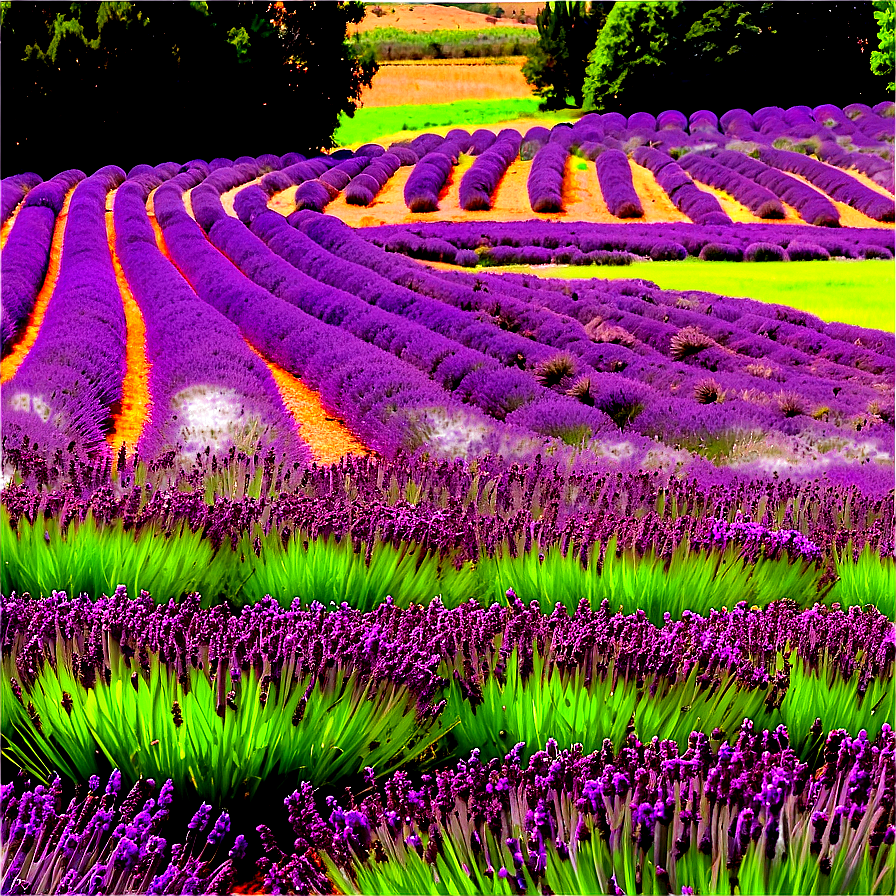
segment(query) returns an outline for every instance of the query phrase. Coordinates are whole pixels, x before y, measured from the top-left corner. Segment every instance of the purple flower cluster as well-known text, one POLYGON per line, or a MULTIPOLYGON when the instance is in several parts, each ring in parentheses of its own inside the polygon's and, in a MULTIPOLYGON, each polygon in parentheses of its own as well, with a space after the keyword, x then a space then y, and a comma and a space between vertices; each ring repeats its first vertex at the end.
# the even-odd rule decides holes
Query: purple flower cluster
MULTIPOLYGON (((33 786, 30 781, 14 781, 0 786, 0 829, 4 846, 0 868, 5 893, 72 893, 97 894, 127 892, 157 894, 209 894, 229 892, 235 880, 232 862, 227 860, 217 866, 210 858, 230 829, 230 817, 225 810, 210 830, 211 806, 203 805, 188 826, 184 843, 171 843, 162 834, 168 831, 173 782, 165 782, 154 799, 155 781, 141 778, 125 796, 120 799, 121 774, 114 770, 105 788, 97 776, 62 810, 62 782, 57 775, 46 785, 33 786)), ((230 857, 236 857, 244 847, 245 838, 238 837, 230 857)))
POLYGON ((450 132, 444 139, 435 135, 421 135, 411 145, 420 157, 405 185, 404 194, 405 203, 411 212, 425 212, 438 210, 438 198, 447 181, 453 166, 457 164, 459 154, 471 148, 471 137, 467 132, 458 129, 450 132), (435 138, 428 140, 424 142, 425 138, 435 138))
MULTIPOLYGON (((399 361, 379 347, 366 344, 338 327, 318 320, 254 284, 214 248, 181 206, 160 219, 172 258, 199 296, 235 323, 251 343, 267 357, 320 392, 326 406, 336 412, 365 443, 388 456, 401 448, 417 448, 424 444, 431 450, 453 454, 474 448, 513 451, 513 445, 524 433, 499 426, 469 409, 407 363, 399 361)), ((275 213, 262 210, 253 217, 253 227, 263 234, 266 222, 282 225, 284 219, 275 213)), ((221 219, 212 228, 211 235, 238 226, 233 221, 221 219)), ((251 251, 258 243, 247 230, 239 228, 251 251)))
POLYGON ((459 200, 461 208, 468 211, 490 209, 493 195, 501 179, 512 162, 516 159, 520 149, 521 139, 519 132, 512 129, 503 129, 489 148, 477 155, 473 164, 463 175, 459 188, 459 200))
MULTIPOLYGON (((125 318, 107 240, 105 221, 106 195, 126 178, 122 169, 102 170, 80 183, 73 194, 69 212, 77 226, 67 228, 58 281, 35 343, 5 390, 3 395, 4 435, 19 443, 27 439, 51 449, 75 443, 91 451, 102 446, 122 397, 122 383, 125 371, 125 318)), ((29 193, 32 197, 45 183, 29 193)))
POLYGON ((4 223, 10 218, 14 211, 21 203, 28 192, 42 182, 42 178, 34 173, 29 172, 0 179, 0 223, 4 223))
POLYGON ((689 153, 679 160, 679 165, 697 180, 730 194, 739 202, 748 208, 758 217, 766 219, 781 219, 785 217, 784 209, 777 197, 769 190, 737 172, 718 163, 706 156, 696 153, 689 153))
POLYGON ((237 326, 202 301, 158 248, 144 205, 145 195, 140 185, 128 183, 117 191, 114 208, 117 250, 123 269, 144 317, 151 406, 149 420, 138 445, 142 457, 157 457, 172 449, 190 457, 209 448, 215 454, 227 453, 232 445, 250 451, 269 446, 306 464, 311 456, 293 429, 276 385, 261 359, 249 350, 237 326))
MULTIPOLYGON (((393 251, 416 256, 411 238, 424 239, 437 238, 452 244, 458 249, 480 249, 500 246, 558 248, 564 246, 575 246, 583 253, 597 251, 625 251, 648 257, 658 241, 671 241, 684 245, 689 255, 698 256, 705 245, 720 243, 743 250, 753 242, 772 242, 786 249, 791 241, 810 241, 825 249, 832 256, 847 258, 862 258, 869 252, 881 251, 885 257, 892 257, 894 250, 893 231, 880 228, 849 228, 808 230, 804 225, 770 224, 699 225, 682 223, 651 225, 632 223, 611 225, 580 222, 550 222, 535 219, 524 222, 437 222, 406 225, 384 225, 363 229, 365 237, 393 251)), ((800 184, 822 203, 834 208, 831 202, 812 189, 800 184)), ((755 161, 737 153, 731 154, 750 163, 755 161)))
POLYGON ((730 223, 730 219, 714 196, 698 189, 689 176, 671 157, 664 153, 646 146, 639 146, 634 151, 632 157, 636 163, 645 167, 652 172, 658 183, 679 210, 686 214, 696 225, 724 225, 730 223))
MULTIPOLYGON (((568 148, 557 142, 550 142, 545 141, 535 153, 527 182, 527 189, 531 208, 535 212, 541 213, 550 212, 555 213, 563 210, 562 188, 569 152, 568 148)), ((531 142, 530 131, 526 136, 526 142, 531 142)))
POLYGON ((403 164, 416 164, 410 161, 402 161, 403 153, 391 150, 378 156, 361 174, 354 177, 345 189, 345 199, 348 204, 367 206, 371 204, 389 180, 403 164))
POLYGON ((893 200, 885 197, 846 174, 823 164, 802 154, 763 147, 760 151, 760 160, 770 166, 801 175, 823 190, 833 198, 844 202, 876 220, 892 222, 896 213, 896 207, 893 200))
POLYGON ((296 208, 322 212, 330 202, 345 188, 349 181, 363 172, 372 161, 371 156, 361 154, 338 162, 314 180, 306 180, 300 184, 295 195, 296 208))
POLYGON ((631 169, 627 156, 621 150, 609 149, 597 156, 596 163, 597 177, 604 200, 610 213, 619 218, 638 218, 643 216, 642 206, 633 185, 631 169))
POLYGON ((44 281, 49 262, 51 244, 56 223, 56 215, 51 208, 43 206, 31 206, 20 210, 3 250, 3 272, 0 296, 0 344, 3 356, 7 355, 26 325, 44 281))
POLYGON ((319 893, 329 883, 306 856, 311 849, 328 856, 336 886, 354 893, 361 874, 374 888, 383 862, 393 867, 391 882, 413 861, 405 885, 422 887, 419 874, 456 875, 474 890, 497 877, 507 892, 633 892, 620 886, 637 875, 645 892, 707 892, 724 873, 735 892, 740 876, 749 892, 774 892, 780 875, 793 879, 800 892, 814 892, 816 877, 828 880, 836 892, 863 892, 863 872, 886 893, 891 888, 894 829, 893 786, 896 739, 888 725, 876 741, 835 730, 826 741, 822 770, 815 776, 790 748, 786 729, 758 732, 746 719, 733 747, 696 733, 684 750, 673 741, 639 742, 633 734, 617 752, 608 742, 601 751, 583 756, 580 747, 561 751, 552 740, 526 764, 515 749, 502 760, 482 761, 477 750, 455 767, 422 776, 419 783, 401 771, 364 797, 348 791, 341 802, 329 797, 324 817, 319 813, 308 785, 284 800, 297 839, 289 859, 275 847, 268 827, 260 826, 269 859, 263 864, 269 886, 319 893))

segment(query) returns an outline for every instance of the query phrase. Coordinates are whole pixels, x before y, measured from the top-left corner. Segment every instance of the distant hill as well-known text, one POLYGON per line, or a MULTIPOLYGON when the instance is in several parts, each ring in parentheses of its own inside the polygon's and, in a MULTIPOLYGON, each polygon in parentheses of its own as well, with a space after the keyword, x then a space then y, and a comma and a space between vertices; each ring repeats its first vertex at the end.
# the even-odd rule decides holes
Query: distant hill
POLYGON ((354 27, 355 32, 363 32, 379 28, 397 28, 402 30, 422 32, 449 29, 472 30, 485 30, 495 27, 514 27, 526 30, 535 30, 535 24, 519 24, 514 17, 521 11, 533 19, 544 6, 545 2, 503 3, 504 15, 498 18, 444 4, 388 3, 366 3, 367 14, 360 24, 354 27))

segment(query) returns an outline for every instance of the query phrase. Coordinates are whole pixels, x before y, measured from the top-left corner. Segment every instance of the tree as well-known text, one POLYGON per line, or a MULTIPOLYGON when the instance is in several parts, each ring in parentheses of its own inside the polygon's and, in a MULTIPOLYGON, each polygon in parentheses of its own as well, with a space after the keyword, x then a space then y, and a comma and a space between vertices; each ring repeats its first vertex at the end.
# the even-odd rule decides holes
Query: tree
POLYGON ((879 102, 879 87, 868 69, 868 41, 874 30, 873 6, 869 3, 815 2, 724 3, 665 0, 656 3, 640 2, 615 3, 589 57, 584 94, 586 108, 604 111, 613 109, 661 111, 666 108, 711 109, 719 113, 734 107, 754 109, 767 105, 780 105, 865 102, 879 102), (786 78, 781 77, 781 65, 789 70, 786 78))
POLYGON ((2 111, 2 154, 4 173, 31 169, 48 177, 64 166, 92 170, 111 161, 126 168, 136 163, 291 151, 310 151, 329 146, 341 112, 353 114, 362 86, 369 84, 376 67, 372 57, 364 57, 347 36, 347 23, 360 21, 364 13, 362 3, 182 3, 85 2, 60 4, 4 3, 0 6, 3 46, 2 75, 6 86, 2 111))
POLYGON ((548 2, 536 18, 539 38, 522 69, 524 75, 542 101, 542 109, 563 109, 570 97, 576 107, 582 106, 584 79, 588 55, 613 3, 592 3, 580 2, 548 2))
POLYGON ((890 82, 887 86, 887 90, 892 93, 896 88, 893 78, 894 70, 894 54, 896 54, 896 44, 894 44, 894 25, 896 25, 896 2, 892 0, 875 0, 874 5, 875 10, 874 16, 880 28, 878 33, 879 49, 871 53, 871 69, 874 74, 885 76, 890 76, 890 82))

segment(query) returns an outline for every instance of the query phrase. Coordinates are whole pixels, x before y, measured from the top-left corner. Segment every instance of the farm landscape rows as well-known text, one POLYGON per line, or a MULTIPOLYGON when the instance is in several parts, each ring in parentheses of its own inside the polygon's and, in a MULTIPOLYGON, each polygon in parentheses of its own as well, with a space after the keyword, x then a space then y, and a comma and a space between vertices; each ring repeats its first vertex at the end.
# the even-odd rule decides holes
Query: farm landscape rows
POLYGON ((3 892, 182 893, 265 892, 328 893, 890 893, 896 857, 894 698, 894 333, 829 321, 787 307, 633 280, 543 279, 482 269, 506 263, 628 265, 633 258, 717 260, 881 264, 893 259, 892 105, 808 109, 586 116, 570 126, 460 130, 305 159, 295 153, 81 171, 9 177, 2 183, 2 728, 4 763, 0 873, 3 892), (570 181, 589 176, 599 212, 589 219, 570 206, 570 181), (395 194, 403 207, 377 227, 351 228, 351 209, 372 213, 395 194), (500 216, 509 182, 527 209, 500 216), (438 217, 455 186, 459 221, 438 217), (651 218, 644 183, 667 210, 651 218))

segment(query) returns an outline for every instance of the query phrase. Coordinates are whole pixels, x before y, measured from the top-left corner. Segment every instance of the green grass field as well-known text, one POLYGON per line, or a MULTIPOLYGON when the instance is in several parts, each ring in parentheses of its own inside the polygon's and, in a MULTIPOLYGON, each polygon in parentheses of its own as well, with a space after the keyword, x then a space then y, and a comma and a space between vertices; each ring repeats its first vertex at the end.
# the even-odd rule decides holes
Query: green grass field
POLYGON ((375 28, 359 35, 358 40, 363 47, 374 47, 378 61, 431 59, 436 58, 455 58, 459 59, 523 55, 530 51, 538 39, 538 31, 512 26, 490 28, 486 31, 463 29, 445 29, 422 32, 408 31, 393 27, 375 28))
POLYGON ((699 290, 730 296, 752 298, 764 302, 781 304, 809 312, 827 321, 837 321, 894 332, 894 297, 896 293, 896 266, 890 260, 766 263, 710 262, 688 259, 684 261, 640 262, 624 267, 600 266, 561 266, 546 268, 519 265, 493 269, 537 274, 541 276, 569 279, 586 278, 641 278, 653 281, 661 288, 699 290))
POLYGON ((399 139, 410 138, 427 129, 458 126, 469 130, 477 126, 524 118, 536 118, 551 122, 573 119, 571 115, 563 112, 538 112, 539 100, 535 96, 515 99, 485 100, 465 100, 442 104, 371 107, 357 109, 353 119, 343 115, 334 136, 337 146, 348 146, 368 142, 378 142, 387 137, 399 139))

